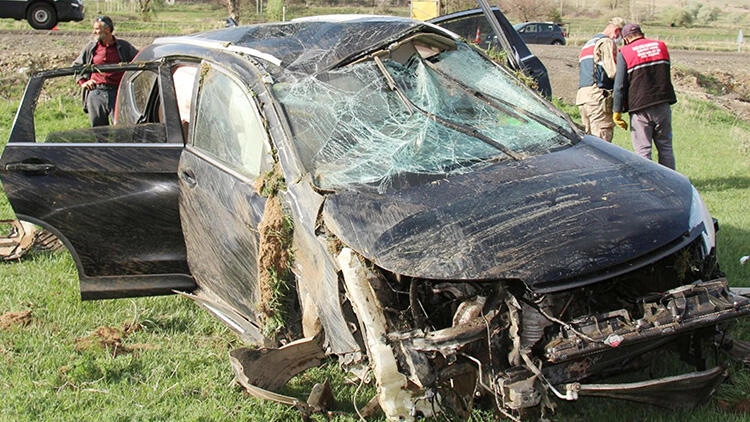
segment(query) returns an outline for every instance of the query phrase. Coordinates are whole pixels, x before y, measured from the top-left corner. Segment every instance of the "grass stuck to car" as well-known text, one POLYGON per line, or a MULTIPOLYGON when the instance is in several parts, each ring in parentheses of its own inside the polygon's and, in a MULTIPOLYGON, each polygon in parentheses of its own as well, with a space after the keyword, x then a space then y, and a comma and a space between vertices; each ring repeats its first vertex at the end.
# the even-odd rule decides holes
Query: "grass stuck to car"
POLYGON ((396 17, 325 16, 280 23, 236 27, 188 36, 160 38, 141 51, 133 64, 51 70, 31 76, 0 161, 3 186, 17 217, 53 232, 72 253, 84 300, 179 293, 199 304, 233 330, 243 344, 229 355, 237 380, 253 396, 296 406, 305 416, 332 408, 323 384, 307 403, 281 390, 288 380, 328 358, 363 382, 372 379, 378 390, 363 417, 381 410, 388 419, 403 420, 445 415, 464 420, 480 407, 517 420, 534 410, 548 415, 559 401, 574 401, 583 396, 615 397, 672 407, 691 406, 703 401, 727 375, 705 352, 727 348, 729 323, 750 313, 750 299, 731 293, 716 261, 716 225, 699 194, 686 177, 579 131, 569 118, 465 40, 432 24, 396 17), (78 127, 58 113, 59 126, 40 128, 34 114, 43 112, 48 87, 77 73, 123 71, 114 126, 78 127), (671 349, 694 365, 690 370, 616 384, 611 377, 635 373, 671 349))

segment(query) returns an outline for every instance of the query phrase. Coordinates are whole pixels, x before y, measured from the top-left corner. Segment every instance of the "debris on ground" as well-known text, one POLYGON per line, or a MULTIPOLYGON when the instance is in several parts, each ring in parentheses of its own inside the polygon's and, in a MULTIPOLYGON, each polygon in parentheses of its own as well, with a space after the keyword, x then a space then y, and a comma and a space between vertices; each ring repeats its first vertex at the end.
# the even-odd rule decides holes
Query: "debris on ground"
POLYGON ((16 325, 25 326, 31 322, 32 318, 32 310, 25 310, 27 311, 13 312, 7 312, 0 316, 0 330, 4 330, 16 325))
POLYGON ((22 220, 0 220, 0 228, 7 225, 8 229, 0 231, 8 234, 0 238, 0 259, 8 261, 20 259, 25 254, 32 249, 41 250, 56 250, 62 248, 62 243, 54 235, 47 231, 39 228, 33 224, 22 220))
POLYGON ((149 350, 156 349, 158 346, 147 344, 125 344, 124 341, 127 336, 140 329, 140 324, 135 324, 125 323, 122 328, 117 328, 106 326, 101 326, 88 336, 76 339, 75 342, 75 350, 80 351, 96 348, 106 349, 112 353, 114 357, 124 354, 132 353, 139 350, 149 350))

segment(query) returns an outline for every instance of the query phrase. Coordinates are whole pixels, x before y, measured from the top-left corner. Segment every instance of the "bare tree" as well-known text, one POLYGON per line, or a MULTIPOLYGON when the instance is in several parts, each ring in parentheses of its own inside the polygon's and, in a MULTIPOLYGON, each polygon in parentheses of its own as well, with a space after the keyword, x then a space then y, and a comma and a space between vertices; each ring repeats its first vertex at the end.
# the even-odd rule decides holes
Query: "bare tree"
POLYGON ((552 3, 552 0, 528 0, 520 2, 521 1, 507 0, 501 0, 500 5, 501 9, 511 15, 516 17, 521 21, 531 21, 545 19, 555 7, 552 3))
POLYGON ((440 14, 447 14, 459 11, 478 7, 476 0, 444 0, 440 2, 441 7, 440 14))
POLYGON ((137 2, 140 14, 145 17, 148 17, 152 11, 151 0, 137 0, 137 2))
POLYGON ((216 3, 223 5, 227 7, 227 11, 230 18, 234 19, 236 22, 240 22, 240 0, 215 0, 216 3))

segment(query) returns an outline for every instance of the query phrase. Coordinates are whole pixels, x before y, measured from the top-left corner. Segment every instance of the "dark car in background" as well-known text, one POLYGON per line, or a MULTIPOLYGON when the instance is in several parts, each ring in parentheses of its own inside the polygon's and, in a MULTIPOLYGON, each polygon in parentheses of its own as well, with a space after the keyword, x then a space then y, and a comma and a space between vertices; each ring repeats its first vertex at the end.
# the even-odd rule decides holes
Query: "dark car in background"
POLYGON ((248 346, 229 353, 237 381, 253 395, 296 406, 306 415, 322 407, 278 393, 290 378, 330 356, 357 377, 377 383, 377 401, 389 420, 424 418, 466 419, 474 406, 487 406, 519 420, 524 410, 586 395, 616 397, 676 407, 701 403, 725 377, 725 368, 709 365, 703 352, 730 338, 725 333, 732 320, 750 314, 750 299, 732 294, 717 267, 715 224, 698 192, 685 176, 579 131, 570 119, 508 71, 453 33, 431 24, 404 18, 350 15, 307 18, 288 22, 235 27, 188 36, 160 38, 141 50, 134 63, 95 67, 96 71, 126 70, 119 89, 115 125, 108 127, 71 127, 67 118, 54 127, 37 124, 34 113, 61 107, 50 86, 69 86, 72 76, 91 67, 43 71, 31 76, 0 161, 0 178, 17 218, 45 227, 63 242, 75 260, 84 300, 176 293, 189 297, 220 319, 248 346), (697 369, 664 378, 641 372, 641 383, 600 383, 612 376, 644 368, 672 349, 697 369))
POLYGON ((564 30, 557 24, 550 22, 526 22, 522 23, 516 24, 513 27, 527 44, 541 44, 562 45, 566 45, 566 35, 564 30))
POLYGON ((84 9, 83 0, 0 0, 0 18, 12 18, 18 20, 26 19, 31 26, 36 29, 53 29, 59 22, 76 21, 82 21, 84 18, 84 9))
MULTIPOLYGON (((502 46, 493 31, 482 9, 473 9, 445 15, 429 20, 429 22, 450 30, 475 45, 485 50, 491 49, 502 50, 502 46)), ((546 67, 530 50, 498 7, 492 7, 491 10, 496 20, 513 49, 511 53, 521 64, 525 73, 536 81, 537 89, 545 98, 552 99, 552 91, 546 67)))

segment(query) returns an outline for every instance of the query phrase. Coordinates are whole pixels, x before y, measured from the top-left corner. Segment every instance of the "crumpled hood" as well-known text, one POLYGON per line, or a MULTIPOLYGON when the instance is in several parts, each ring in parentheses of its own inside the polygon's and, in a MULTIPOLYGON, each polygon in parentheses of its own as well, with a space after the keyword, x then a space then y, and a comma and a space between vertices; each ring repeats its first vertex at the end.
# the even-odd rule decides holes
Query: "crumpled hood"
POLYGON ((386 194, 343 190, 327 197, 323 211, 325 225, 343 242, 382 268, 403 275, 430 279, 469 280, 518 279, 533 287, 559 281, 563 284, 627 263, 674 242, 688 232, 692 189, 685 177, 615 146, 586 136, 583 141, 568 149, 516 162, 500 162, 477 171, 386 194))

